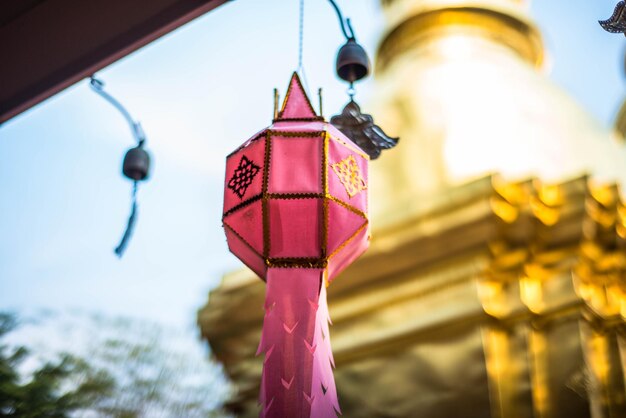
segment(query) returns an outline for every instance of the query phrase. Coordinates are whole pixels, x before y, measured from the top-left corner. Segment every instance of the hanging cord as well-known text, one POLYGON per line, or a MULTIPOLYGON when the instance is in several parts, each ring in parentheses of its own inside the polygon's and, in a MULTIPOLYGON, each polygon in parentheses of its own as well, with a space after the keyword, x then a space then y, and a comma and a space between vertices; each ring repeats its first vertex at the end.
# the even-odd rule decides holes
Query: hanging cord
MULTIPOLYGON (((340 9, 334 0, 329 0, 335 11, 339 20, 340 28, 347 41, 352 41, 356 42, 356 38, 352 27, 350 18, 344 19, 344 18, 340 9)), ((353 82, 350 82, 349 87, 347 90, 347 93, 351 101, 354 101, 354 97, 356 93, 356 90, 353 82)))
POLYGON ((121 258, 124 253, 130 239, 134 230, 137 214, 137 190, 138 180, 133 182, 132 196, 131 200, 132 202, 131 209, 131 213, 129 217, 126 229, 122 238, 119 244, 114 251, 117 256, 121 258))
POLYGON ((329 0, 329 1, 335 10, 338 17, 340 23, 340 27, 347 41, 348 40, 356 40, 352 26, 349 18, 344 20, 342 13, 338 6, 334 0, 329 0), (348 30, 346 30, 346 26, 347 28, 348 30), (348 31, 349 30, 349 34, 348 31))
POLYGON ((299 0, 299 38, 298 61, 298 66, 297 71, 300 75, 305 88, 308 92, 308 82, 303 64, 304 37, 304 26, 305 0, 299 0))
POLYGON ((303 68, 303 52, 304 38, 303 34, 304 30, 304 0, 300 0, 299 5, 300 3, 299 10, 299 39, 298 62, 298 67, 297 69, 299 73, 303 68))
POLYGON ((354 96, 356 95, 356 88, 354 87, 354 83, 350 82, 349 87, 346 92, 347 93, 349 97, 351 102, 355 101, 354 100, 354 96))
POLYGON ((122 106, 120 102, 104 90, 105 83, 97 79, 92 75, 90 78, 90 86, 92 90, 102 97, 116 108, 124 117, 129 125, 134 138, 141 147, 145 141, 145 134, 139 122, 135 122, 127 110, 122 106))

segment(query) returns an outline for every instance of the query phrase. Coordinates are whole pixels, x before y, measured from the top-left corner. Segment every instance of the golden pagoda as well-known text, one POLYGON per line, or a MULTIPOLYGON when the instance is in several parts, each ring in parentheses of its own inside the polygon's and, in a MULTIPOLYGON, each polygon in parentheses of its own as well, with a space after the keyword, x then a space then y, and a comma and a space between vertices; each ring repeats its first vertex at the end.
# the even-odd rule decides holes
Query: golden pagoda
MULTIPOLYGON (((528 3, 521 0, 381 0, 388 24, 377 54, 375 99, 367 108, 390 135, 402 137, 398 147, 371 164, 371 198, 373 237, 370 249, 328 288, 337 386, 343 413, 345 417, 510 418, 626 417, 626 210, 617 184, 626 184, 626 151, 621 143, 552 83, 542 71, 544 52, 539 32, 527 15, 528 3)), ((238 390, 227 405, 239 417, 256 417, 262 359, 255 356, 263 318, 264 284, 248 270, 228 274, 197 315, 201 331, 238 390)))

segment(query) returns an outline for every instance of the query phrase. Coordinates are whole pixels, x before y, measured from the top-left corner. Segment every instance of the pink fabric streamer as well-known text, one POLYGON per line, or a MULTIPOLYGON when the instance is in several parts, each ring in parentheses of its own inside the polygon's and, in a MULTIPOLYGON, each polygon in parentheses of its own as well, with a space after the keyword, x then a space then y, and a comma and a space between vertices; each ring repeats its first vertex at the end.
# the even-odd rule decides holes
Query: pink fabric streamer
POLYGON ((267 283, 263 331, 257 354, 264 354, 263 370, 259 400, 261 418, 336 418, 340 411, 332 370, 334 366, 329 333, 330 320, 326 297, 326 286, 344 269, 366 250, 369 242, 369 225, 367 217, 367 156, 343 134, 317 116, 304 92, 298 77, 294 74, 282 109, 273 125, 268 129, 260 132, 227 157, 223 223, 230 250, 267 283))
POLYGON ((281 418, 285 417, 304 418, 313 417, 317 418, 336 417, 339 406, 332 372, 333 360, 330 346, 329 329, 329 318, 327 306, 325 285, 323 281, 324 271, 320 269, 278 268, 269 268, 267 275, 267 283, 264 324, 261 341, 257 354, 265 353, 260 398, 261 409, 260 418, 281 418))

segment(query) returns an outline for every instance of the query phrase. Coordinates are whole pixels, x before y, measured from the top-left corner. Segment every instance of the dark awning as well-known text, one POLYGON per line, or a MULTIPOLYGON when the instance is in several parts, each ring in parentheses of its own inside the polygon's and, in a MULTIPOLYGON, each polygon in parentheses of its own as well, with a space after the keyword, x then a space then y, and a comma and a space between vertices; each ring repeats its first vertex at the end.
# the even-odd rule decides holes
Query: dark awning
POLYGON ((222 4, 228 0, 5 0, 0 2, 0 123, 6 121, 78 81, 199 16, 222 4))

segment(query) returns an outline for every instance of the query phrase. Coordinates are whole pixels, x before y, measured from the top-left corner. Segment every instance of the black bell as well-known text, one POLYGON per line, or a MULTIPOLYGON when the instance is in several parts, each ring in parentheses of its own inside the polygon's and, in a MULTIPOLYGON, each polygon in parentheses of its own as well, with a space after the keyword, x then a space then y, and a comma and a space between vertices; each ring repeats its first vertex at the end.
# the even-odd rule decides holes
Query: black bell
POLYGON ((145 180, 149 173, 150 163, 150 159, 149 154, 145 151, 141 145, 128 150, 124 158, 122 171, 125 176, 135 181, 145 180))
POLYGON ((370 71, 370 63, 366 51, 351 37, 340 49, 337 56, 336 69, 338 76, 342 79, 350 83, 353 83, 367 76, 370 71))

